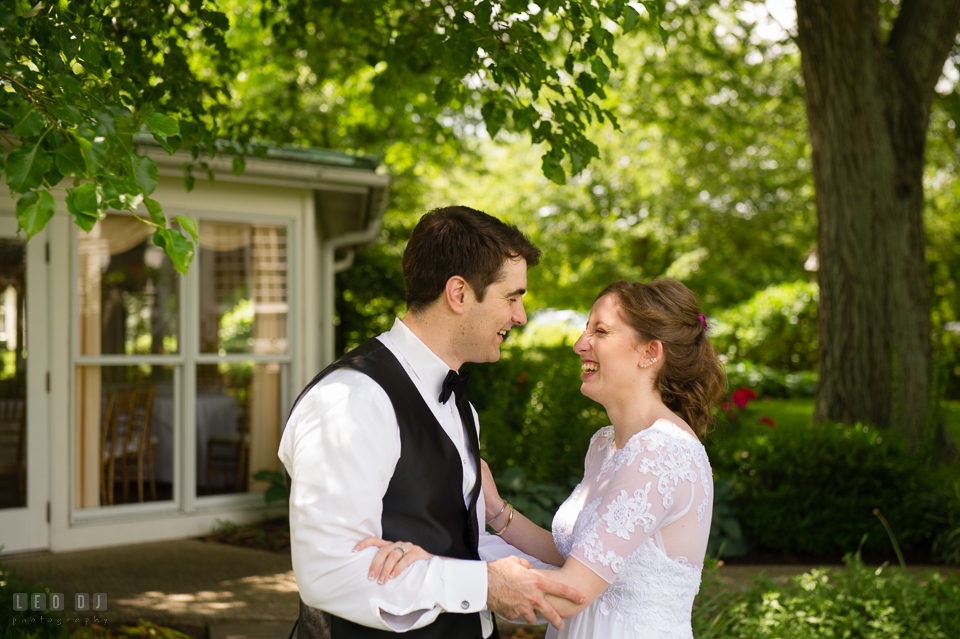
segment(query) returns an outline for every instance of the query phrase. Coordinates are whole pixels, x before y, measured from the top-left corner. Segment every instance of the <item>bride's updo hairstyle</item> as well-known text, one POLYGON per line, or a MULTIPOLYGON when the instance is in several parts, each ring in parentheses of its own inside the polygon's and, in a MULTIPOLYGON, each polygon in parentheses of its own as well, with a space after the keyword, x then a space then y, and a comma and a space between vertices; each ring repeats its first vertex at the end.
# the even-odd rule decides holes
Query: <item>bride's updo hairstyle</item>
POLYGON ((710 410, 726 389, 726 375, 707 336, 707 323, 701 314, 695 295, 685 286, 676 280, 664 278, 645 283, 631 283, 620 280, 606 287, 598 296, 598 300, 606 295, 616 295, 622 319, 632 328, 642 344, 657 339, 663 344, 663 363, 653 384, 665 405, 670 409, 681 414, 698 435, 703 436, 710 422, 710 410))

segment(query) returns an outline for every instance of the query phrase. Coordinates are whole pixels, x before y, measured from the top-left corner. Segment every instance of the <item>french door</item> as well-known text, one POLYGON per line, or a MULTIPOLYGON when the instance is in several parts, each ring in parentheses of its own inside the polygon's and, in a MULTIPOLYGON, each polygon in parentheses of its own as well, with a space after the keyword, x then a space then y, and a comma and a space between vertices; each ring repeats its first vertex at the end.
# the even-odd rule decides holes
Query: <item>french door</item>
POLYGON ((48 501, 49 496, 48 469, 48 373, 49 369, 47 287, 46 230, 27 242, 16 234, 17 221, 13 216, 0 216, 0 544, 2 553, 48 548, 49 544, 48 501))

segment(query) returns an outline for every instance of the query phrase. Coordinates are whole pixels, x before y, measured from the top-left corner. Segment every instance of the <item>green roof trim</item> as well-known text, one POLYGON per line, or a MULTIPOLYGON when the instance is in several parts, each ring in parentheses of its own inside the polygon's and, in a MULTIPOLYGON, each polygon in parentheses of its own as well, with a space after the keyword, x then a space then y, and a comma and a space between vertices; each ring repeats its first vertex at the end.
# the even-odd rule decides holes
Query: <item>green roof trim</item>
MULTIPOLYGON (((380 158, 368 155, 349 155, 326 149, 306 147, 285 146, 281 147, 265 144, 267 150, 265 159, 293 162, 297 163, 363 169, 373 171, 380 165, 380 158)), ((139 146, 146 146, 162 148, 151 134, 142 132, 134 135, 132 140, 139 146)), ((224 145, 228 144, 225 140, 224 145)))

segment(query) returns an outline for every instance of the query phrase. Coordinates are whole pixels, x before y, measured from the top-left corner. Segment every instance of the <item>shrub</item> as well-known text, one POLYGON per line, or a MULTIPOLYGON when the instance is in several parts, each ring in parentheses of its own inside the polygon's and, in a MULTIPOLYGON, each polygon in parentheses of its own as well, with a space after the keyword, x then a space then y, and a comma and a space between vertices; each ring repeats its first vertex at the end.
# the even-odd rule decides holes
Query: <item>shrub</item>
POLYGON ((580 374, 579 359, 574 355, 570 345, 522 348, 504 345, 500 362, 470 368, 472 377, 467 393, 479 415, 483 453, 496 477, 512 467, 522 468, 526 482, 568 486, 571 477, 578 480, 583 474, 583 461, 591 435, 609 422, 603 407, 580 393, 580 374))
POLYGON ((732 362, 745 360, 784 371, 806 371, 816 369, 818 360, 817 315, 818 288, 816 284, 801 281, 772 286, 757 293, 754 297, 740 305, 720 313, 710 330, 710 337, 718 352, 732 362))
POLYGON ((39 612, 14 610, 14 594, 19 593, 26 593, 29 601, 34 593, 44 594, 48 598, 52 591, 43 584, 28 586, 20 580, 19 575, 0 563, 0 630, 0 635, 6 638, 39 639, 50 639, 70 636, 60 613, 47 611, 39 612), (39 621, 42 615, 43 622, 39 621))
POLYGON ((934 560, 949 565, 960 566, 960 479, 948 485, 947 491, 946 506, 941 516, 934 514, 931 519, 942 526, 933 542, 932 553, 934 560))
POLYGON ((741 360, 734 363, 727 363, 724 367, 727 374, 729 388, 751 388, 760 396, 789 398, 798 397, 815 397, 818 383, 818 374, 813 371, 782 371, 749 361, 741 360))
POLYGON ((778 429, 750 423, 726 425, 706 442, 715 474, 733 479, 736 486, 736 511, 748 540, 771 550, 808 554, 833 554, 857 548, 865 533, 869 534, 863 548, 873 550, 888 549, 890 540, 872 510, 879 509, 891 525, 902 545, 907 548, 929 547, 938 526, 926 515, 938 512, 943 492, 943 471, 931 469, 908 451, 906 445, 892 434, 857 424, 853 426, 828 423, 804 428, 778 429))
POLYGON ((926 639, 946 639, 960 636, 960 576, 943 577, 934 572, 913 576, 898 568, 867 569, 858 556, 847 555, 845 569, 827 570, 817 569, 792 578, 785 584, 777 584, 761 577, 745 592, 725 588, 720 584, 717 568, 705 568, 703 585, 694 605, 693 620, 694 635, 700 639, 838 639, 852 637, 863 639, 899 639, 903 637, 922 637, 926 639))
POLYGON ((515 466, 509 468, 497 478, 497 486, 503 498, 511 503, 517 510, 522 512, 526 517, 539 526, 548 530, 552 529, 552 520, 558 508, 571 493, 579 482, 579 477, 573 476, 564 484, 536 484, 527 482, 522 468, 515 466))

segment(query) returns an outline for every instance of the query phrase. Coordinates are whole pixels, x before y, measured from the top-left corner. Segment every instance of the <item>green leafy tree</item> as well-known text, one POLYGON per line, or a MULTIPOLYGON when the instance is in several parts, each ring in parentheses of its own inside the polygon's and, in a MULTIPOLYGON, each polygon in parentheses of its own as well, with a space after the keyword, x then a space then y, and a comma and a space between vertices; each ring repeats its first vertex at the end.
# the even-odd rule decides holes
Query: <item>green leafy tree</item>
POLYGON ((524 140, 503 135, 484 146, 477 159, 444 172, 431 181, 429 205, 462 200, 517 223, 546 249, 541 266, 530 272, 530 307, 588 308, 594 295, 616 278, 677 277, 697 292, 705 312, 712 317, 773 285, 810 278, 803 266, 816 237, 808 144, 797 46, 759 38, 758 24, 706 3, 691 3, 670 13, 671 29, 665 49, 658 36, 642 33, 622 36, 615 47, 623 70, 611 83, 604 104, 620 116, 620 131, 604 125, 588 133, 600 149, 600 160, 563 185, 552 184, 536 169, 536 153, 524 140))
MULTIPOLYGON (((297 132, 289 125, 286 136, 272 136, 289 118, 272 118, 277 103, 264 112, 255 97, 249 110, 237 103, 234 82, 257 73, 241 66, 227 39, 231 19, 211 1, 124 3, 102 0, 81 3, 4 0, 0 5, 0 97, 0 131, 11 150, 5 162, 6 181, 17 202, 17 217, 28 238, 42 230, 57 208, 51 191, 70 178, 65 205, 78 225, 89 230, 108 208, 147 212, 143 220, 155 228, 154 242, 165 249, 181 272, 187 270, 194 246, 166 220, 159 204, 149 197, 158 184, 156 164, 136 152, 135 135, 149 132, 169 153, 188 148, 203 169, 202 155, 232 153, 236 172, 244 170, 243 155, 265 150, 251 144, 254 134, 283 141, 297 132)), ((365 73, 372 107, 383 110, 389 123, 393 103, 417 105, 426 136, 456 124, 446 111, 483 123, 493 133, 502 128, 528 132, 547 145, 542 168, 553 180, 564 180, 563 160, 576 174, 598 153, 584 133, 590 123, 614 118, 598 101, 617 61, 613 48, 616 32, 637 28, 642 16, 623 0, 600 2, 554 0, 541 7, 524 2, 482 1, 463 7, 418 2, 292 0, 264 2, 256 6, 261 28, 269 30, 287 77, 294 60, 305 60, 317 78, 342 80, 349 93, 350 81, 365 73)), ((260 76, 261 97, 292 96, 291 83, 272 85, 260 76)), ((196 240, 196 227, 189 217, 174 220, 196 240)), ((643 3, 654 17, 662 14, 662 0, 643 3)), ((250 16, 249 5, 236 3, 233 15, 250 16)))
MULTIPOLYGON (((124 3, 101 0, 79 3, 32 3, 21 0, 4 0, 0 5, 0 134, 9 150, 4 168, 7 187, 17 200, 17 218, 28 239, 44 228, 57 207, 51 191, 64 187, 66 207, 79 227, 89 231, 108 209, 145 211, 144 222, 155 228, 154 243, 164 248, 178 270, 185 271, 193 256, 193 245, 166 220, 160 205, 149 197, 158 185, 158 170, 153 161, 137 154, 133 136, 144 131, 171 153, 182 147, 194 149, 195 154, 212 149, 229 111, 222 77, 233 74, 233 57, 223 38, 228 20, 209 3, 197 0, 182 4, 124 3), (202 70, 196 67, 194 49, 216 51, 215 64, 202 70)), ((196 225, 187 217, 174 219, 196 242, 196 225)))

